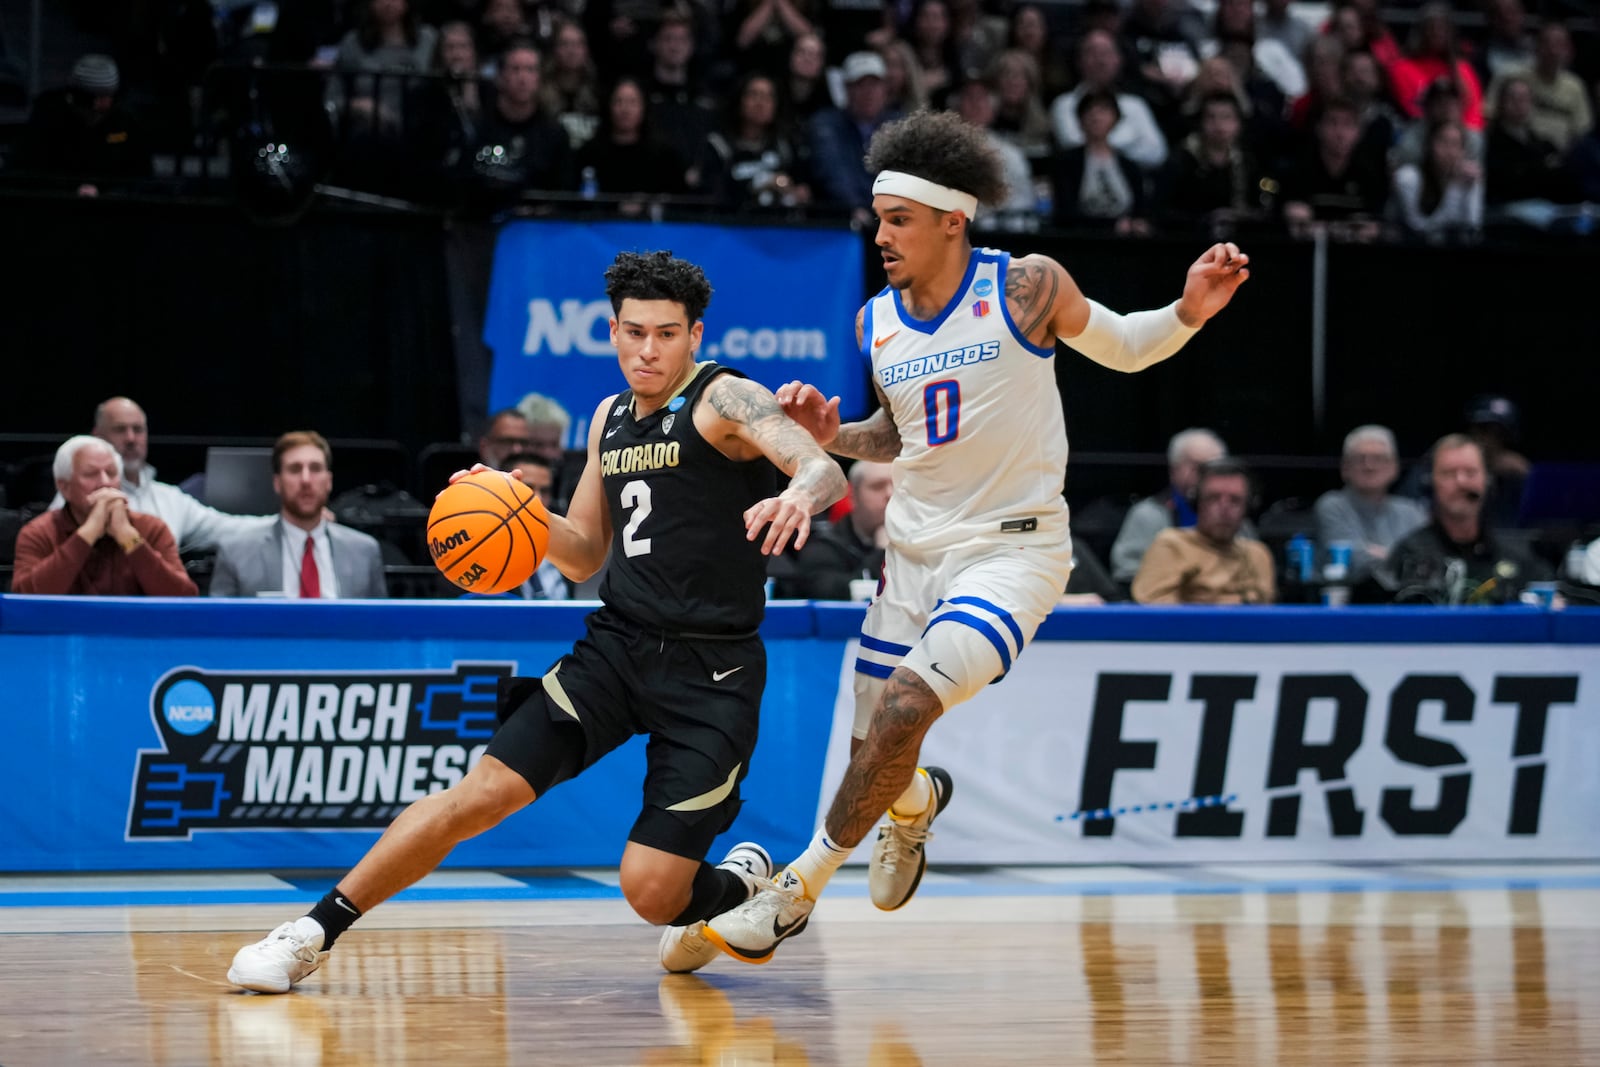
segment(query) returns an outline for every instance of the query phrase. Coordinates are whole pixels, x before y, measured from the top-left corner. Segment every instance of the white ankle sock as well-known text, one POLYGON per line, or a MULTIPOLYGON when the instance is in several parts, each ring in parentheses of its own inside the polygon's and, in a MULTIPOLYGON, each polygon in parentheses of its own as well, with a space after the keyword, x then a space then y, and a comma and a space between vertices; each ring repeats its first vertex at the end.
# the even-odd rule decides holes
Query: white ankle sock
MULTIPOLYGON (((832 876, 849 857, 853 850, 837 844, 829 839, 824 829, 819 829, 803 854, 790 863, 784 873, 793 873, 803 882, 802 891, 807 898, 815 901, 832 876)), ((781 874, 777 880, 781 886, 785 882, 781 874)))
POLYGON ((902 821, 911 819, 923 813, 935 801, 931 779, 919 766, 908 788, 892 803, 889 815, 902 821))
POLYGON ((319 952, 326 941, 326 933, 321 924, 307 915, 296 920, 294 924, 297 932, 312 939, 316 948, 319 952))

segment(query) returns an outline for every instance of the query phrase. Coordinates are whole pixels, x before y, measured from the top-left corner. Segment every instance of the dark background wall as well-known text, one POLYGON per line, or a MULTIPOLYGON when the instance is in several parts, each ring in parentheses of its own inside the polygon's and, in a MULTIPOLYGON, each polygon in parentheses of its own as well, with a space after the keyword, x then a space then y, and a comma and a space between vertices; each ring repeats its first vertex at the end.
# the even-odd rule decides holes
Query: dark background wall
MULTIPOLYGON (((463 236, 438 217, 318 207, 292 226, 263 227, 224 207, 8 197, 0 199, 0 221, 13 264, 0 313, 0 349, 12 374, 0 397, 0 433, 83 431, 99 398, 125 392, 147 406, 155 433, 270 437, 289 427, 315 426, 331 436, 394 439, 412 451, 461 433, 453 326, 469 337, 479 328, 452 307, 449 282, 463 258, 445 252, 463 236)), ((1212 425, 1243 455, 1330 456, 1351 425, 1378 420, 1396 428, 1404 454, 1420 454, 1440 433, 1459 428, 1464 404, 1479 392, 1505 392, 1522 406, 1524 450, 1536 458, 1600 459, 1594 416, 1600 337, 1600 257, 1582 245, 1487 246, 1467 249, 1335 245, 1329 255, 1326 421, 1315 424, 1311 392, 1312 250, 1309 244, 1264 238, 1248 243, 1253 275, 1232 307, 1175 359, 1137 376, 1117 375, 1067 351, 1058 367, 1075 452, 1161 452, 1170 433, 1189 424, 1212 425)), ((1018 254, 1037 250, 1060 258, 1088 294, 1119 311, 1155 306, 1176 298, 1200 241, 1037 234, 993 238, 1018 254)), ((864 240, 870 285, 882 281, 876 257, 864 240)))

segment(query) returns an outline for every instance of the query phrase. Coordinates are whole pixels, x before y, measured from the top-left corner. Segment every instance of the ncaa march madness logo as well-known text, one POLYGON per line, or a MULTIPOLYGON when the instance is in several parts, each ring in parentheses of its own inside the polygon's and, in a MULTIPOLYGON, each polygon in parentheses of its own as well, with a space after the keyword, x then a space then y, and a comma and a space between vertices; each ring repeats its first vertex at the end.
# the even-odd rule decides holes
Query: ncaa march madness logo
POLYGON ((190 666, 172 670, 153 686, 151 711, 163 748, 139 751, 129 810, 126 838, 187 840, 194 830, 381 829, 410 802, 460 781, 481 755, 496 728, 496 682, 514 673, 515 663, 456 663, 449 671, 212 672, 190 666))

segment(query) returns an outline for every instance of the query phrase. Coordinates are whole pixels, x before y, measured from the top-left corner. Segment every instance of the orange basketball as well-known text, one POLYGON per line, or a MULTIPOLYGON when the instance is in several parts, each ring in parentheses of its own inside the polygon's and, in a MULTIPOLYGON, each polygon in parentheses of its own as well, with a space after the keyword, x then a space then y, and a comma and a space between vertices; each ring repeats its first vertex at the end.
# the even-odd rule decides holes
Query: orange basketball
POLYGON ((494 594, 514 589, 530 578, 548 551, 549 514, 535 493, 507 472, 484 470, 459 479, 438 495, 429 515, 427 534, 428 549, 437 567, 451 582, 473 593, 494 594))

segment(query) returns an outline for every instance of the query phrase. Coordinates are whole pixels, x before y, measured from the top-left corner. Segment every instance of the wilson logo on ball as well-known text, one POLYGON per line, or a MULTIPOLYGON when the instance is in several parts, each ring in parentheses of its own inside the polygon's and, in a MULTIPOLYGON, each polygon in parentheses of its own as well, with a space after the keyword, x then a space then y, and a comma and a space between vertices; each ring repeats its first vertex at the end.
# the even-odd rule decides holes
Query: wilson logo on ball
POLYGON ((437 538, 433 539, 430 544, 430 551, 433 559, 438 560, 448 552, 471 542, 471 536, 464 530, 460 530, 441 540, 437 538))

